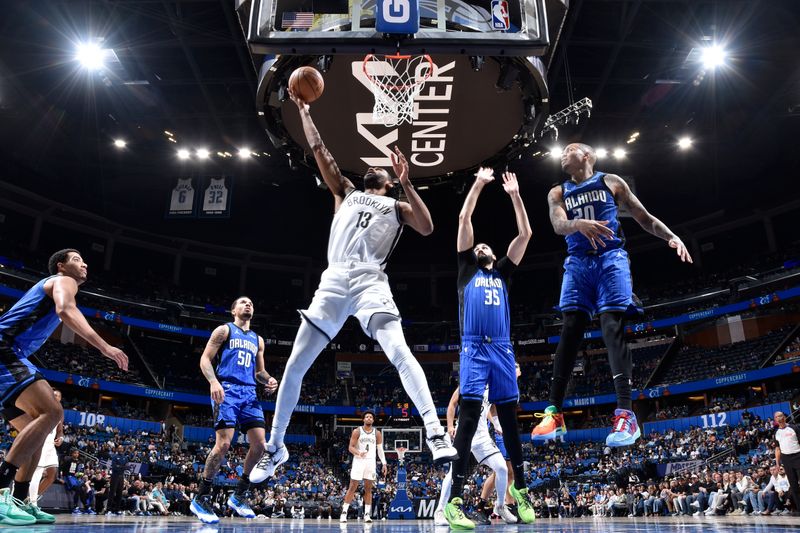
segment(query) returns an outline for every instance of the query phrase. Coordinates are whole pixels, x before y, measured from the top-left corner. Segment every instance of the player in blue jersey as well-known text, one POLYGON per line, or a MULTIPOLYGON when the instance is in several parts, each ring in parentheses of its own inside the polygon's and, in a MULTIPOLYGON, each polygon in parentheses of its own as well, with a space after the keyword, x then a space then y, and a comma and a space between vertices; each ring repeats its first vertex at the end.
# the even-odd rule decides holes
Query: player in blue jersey
POLYGON ((5 419, 12 422, 19 432, 0 466, 0 525, 27 525, 35 523, 52 523, 54 518, 40 510, 35 502, 28 499, 30 482, 38 464, 43 445, 48 435, 64 417, 62 407, 55 399, 52 389, 28 358, 38 350, 62 322, 125 371, 129 360, 122 350, 110 345, 94 331, 76 305, 75 297, 81 284, 86 282, 88 267, 76 249, 65 249, 52 254, 48 263, 49 277, 42 279, 24 294, 0 319, 0 404, 5 419), (9 488, 13 480, 15 487, 12 495, 9 488))
POLYGON ((207 457, 198 493, 189 508, 205 523, 215 523, 219 520, 214 511, 210 492, 213 480, 230 447, 235 428, 246 433, 249 447, 243 466, 243 473, 234 492, 227 500, 228 506, 241 516, 247 518, 254 518, 255 514, 248 504, 246 494, 250 486, 249 474, 265 450, 265 421, 262 409, 256 394, 256 382, 263 384, 269 394, 278 388, 278 381, 265 371, 263 339, 249 328, 254 312, 254 307, 250 298, 242 296, 236 299, 231 306, 232 322, 218 327, 213 331, 201 357, 200 368, 210 385, 211 402, 214 414, 215 445, 207 457), (218 354, 219 360, 215 370, 213 363, 218 354))
POLYGON ((605 442, 611 447, 631 445, 640 437, 641 431, 632 408, 632 356, 624 337, 624 317, 627 312, 640 310, 634 301, 628 256, 624 248, 625 241, 618 218, 618 206, 625 207, 644 230, 668 242, 682 261, 691 263, 692 259, 683 242, 665 224, 649 213, 623 180, 618 176, 594 170, 596 155, 593 147, 575 142, 566 147, 561 158, 562 169, 571 177, 563 184, 553 187, 548 196, 551 222, 556 233, 565 236, 569 254, 565 261, 559 308, 563 314, 563 324, 559 343, 555 355, 549 407, 539 417, 544 419, 532 431, 533 440, 547 440, 566 433, 562 412, 563 401, 583 334, 592 316, 599 314, 603 338, 606 346, 618 403, 611 432, 605 442))
POLYGON ((519 392, 517 384, 515 358, 510 338, 510 317, 508 301, 508 285, 511 275, 523 257, 532 233, 515 174, 506 171, 503 176, 503 188, 512 200, 519 235, 510 242, 506 255, 498 260, 489 246, 483 243, 475 245, 471 218, 478 198, 483 188, 494 180, 493 169, 481 167, 460 211, 457 240, 458 262, 458 285, 461 339, 459 383, 460 398, 458 424, 454 444, 459 458, 452 463, 453 479, 450 502, 445 506, 444 514, 451 527, 458 529, 471 529, 476 526, 464 513, 462 495, 469 459, 470 445, 481 417, 481 406, 485 390, 488 383, 488 402, 495 404, 507 449, 515 475, 515 483, 508 488, 517 503, 521 522, 530 523, 536 518, 528 500, 523 468, 523 456, 516 415, 519 392))

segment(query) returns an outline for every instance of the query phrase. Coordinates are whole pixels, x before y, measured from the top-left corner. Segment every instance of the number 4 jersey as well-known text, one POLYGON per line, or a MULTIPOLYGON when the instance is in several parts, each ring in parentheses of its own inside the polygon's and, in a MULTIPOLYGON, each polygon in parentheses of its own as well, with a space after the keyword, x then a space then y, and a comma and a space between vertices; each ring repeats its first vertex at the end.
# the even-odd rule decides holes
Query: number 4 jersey
POLYGON ((216 375, 220 382, 244 385, 255 386, 255 363, 259 342, 258 336, 255 332, 243 330, 234 323, 227 323, 229 333, 228 338, 221 352, 219 362, 216 369, 216 375))
POLYGON ((402 230, 402 225, 396 199, 385 196, 370 194, 354 189, 344 199, 331 224, 328 248, 328 264, 353 262, 379 265, 382 269, 400 237, 402 230))
POLYGON ((565 236, 568 248, 568 254, 581 256, 589 254, 603 253, 620 248, 624 246, 624 237, 618 218, 618 208, 614 197, 611 191, 605 183, 605 172, 595 172, 593 176, 580 184, 567 180, 562 185, 562 193, 567 215, 570 220, 584 219, 609 221, 608 227, 615 233, 612 239, 604 239, 606 247, 600 247, 595 251, 586 237, 578 232, 565 236))

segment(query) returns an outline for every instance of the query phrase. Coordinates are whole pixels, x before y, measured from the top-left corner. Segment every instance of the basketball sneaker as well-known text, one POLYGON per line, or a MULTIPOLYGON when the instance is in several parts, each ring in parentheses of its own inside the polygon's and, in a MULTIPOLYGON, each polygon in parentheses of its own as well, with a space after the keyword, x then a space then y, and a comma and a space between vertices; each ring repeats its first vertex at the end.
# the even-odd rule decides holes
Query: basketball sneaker
POLYGON ((444 438, 446 434, 439 435, 436 435, 431 438, 426 439, 426 443, 431 451, 433 458, 434 465, 439 465, 454 461, 458 459, 458 454, 449 439, 444 438))
POLYGON ((634 412, 624 409, 616 409, 614 414, 612 432, 606 437, 606 445, 612 447, 630 446, 641 436, 641 431, 634 412))
POLYGON ((257 464, 251 472, 249 477, 252 483, 259 483, 274 476, 276 468, 287 461, 289 457, 288 451, 284 445, 278 447, 267 445, 266 450, 257 464))
POLYGON ((32 502, 29 498, 22 502, 18 502, 18 507, 22 510, 35 518, 37 524, 51 524, 56 521, 55 516, 45 512, 40 509, 37 504, 38 498, 36 498, 32 502))
POLYGON ((0 524, 5 525, 19 526, 24 525, 32 525, 36 523, 36 518, 20 508, 21 502, 13 497, 9 488, 0 489, 0 524))
POLYGON ((542 421, 531 431, 531 439, 534 441, 547 441, 563 435, 567 432, 564 420, 563 414, 557 412, 557 408, 552 405, 547 407, 543 413, 534 413, 535 418, 542 418, 542 421))
POLYGON ((528 498, 528 488, 518 489, 512 483, 508 489, 511 495, 515 500, 517 504, 517 512, 520 519, 523 523, 533 523, 535 520, 535 512, 528 498))
POLYGON ((484 525, 491 525, 491 522, 484 510, 477 509, 470 513, 467 513, 467 517, 477 526, 484 525))
POLYGON ((200 496, 196 496, 191 502, 190 507, 191 512, 197 516, 203 523, 212 524, 218 523, 219 519, 214 511, 210 495, 204 495, 200 496))
POLYGON ((454 497, 446 505, 444 511, 444 515, 451 528, 458 530, 475 529, 475 523, 465 516, 463 501, 460 497, 454 497))
POLYGON ((449 526, 449 523, 445 517, 444 510, 436 510, 434 517, 434 522, 435 526, 449 526))
POLYGON ((346 512, 343 512, 340 516, 339 522, 341 523, 345 523, 348 521, 346 512))
POLYGON ((227 500, 228 507, 235 511, 241 517, 250 519, 255 517, 255 514, 250 507, 246 499, 241 495, 237 495, 236 493, 232 493, 227 500))
POLYGON ((365 514, 364 518, 364 522, 366 523, 370 523, 373 521, 371 516, 369 515, 371 514, 365 514))
POLYGON ((505 523, 512 524, 517 523, 518 520, 516 516, 509 507, 508 505, 503 504, 495 506, 494 513, 498 515, 505 523))

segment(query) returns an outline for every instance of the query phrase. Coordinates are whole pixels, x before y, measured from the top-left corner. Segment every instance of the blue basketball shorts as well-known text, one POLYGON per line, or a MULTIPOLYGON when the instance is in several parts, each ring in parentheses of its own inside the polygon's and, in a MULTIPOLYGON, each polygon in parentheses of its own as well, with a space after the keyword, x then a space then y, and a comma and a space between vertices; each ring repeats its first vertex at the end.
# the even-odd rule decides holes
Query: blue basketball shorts
POLYGON ((503 457, 507 461, 511 460, 510 459, 504 443, 504 439, 502 434, 495 432, 494 436, 495 440, 495 443, 503 457))
POLYGON ((246 432, 257 427, 265 428, 265 421, 263 411, 257 398, 255 386, 222 382, 225 395, 223 402, 218 405, 212 401, 212 408, 214 412, 214 430, 239 427, 240 431, 246 432))
POLYGON ((462 344, 460 356, 460 393, 463 398, 470 400, 482 401, 487 384, 489 388, 488 398, 490 403, 499 404, 518 401, 519 391, 516 377, 515 358, 512 346, 509 339, 492 339, 487 337, 473 336, 464 336, 462 340, 462 344))
POLYGON ((565 261, 559 307, 560 311, 584 311, 591 316, 609 311, 618 311, 628 313, 641 313, 641 309, 633 294, 630 266, 627 252, 622 248, 595 255, 579 256, 569 255, 565 261))
POLYGON ((14 403, 20 394, 35 381, 43 379, 38 370, 26 357, 20 357, 15 347, 0 337, 0 408, 9 408, 14 409, 14 403))

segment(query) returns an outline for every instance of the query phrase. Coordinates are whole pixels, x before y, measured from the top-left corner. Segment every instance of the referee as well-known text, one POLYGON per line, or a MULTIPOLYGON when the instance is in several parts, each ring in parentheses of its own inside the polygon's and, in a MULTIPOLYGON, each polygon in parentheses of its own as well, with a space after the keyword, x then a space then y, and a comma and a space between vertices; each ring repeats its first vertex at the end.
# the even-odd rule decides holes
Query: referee
POLYGON ((798 478, 800 475, 800 426, 793 424, 787 424, 786 415, 779 411, 774 413, 774 419, 779 428, 776 432, 775 439, 778 444, 775 449, 776 464, 779 468, 783 465, 790 487, 790 493, 794 502, 795 509, 792 516, 800 516, 800 487, 798 484, 798 478))

